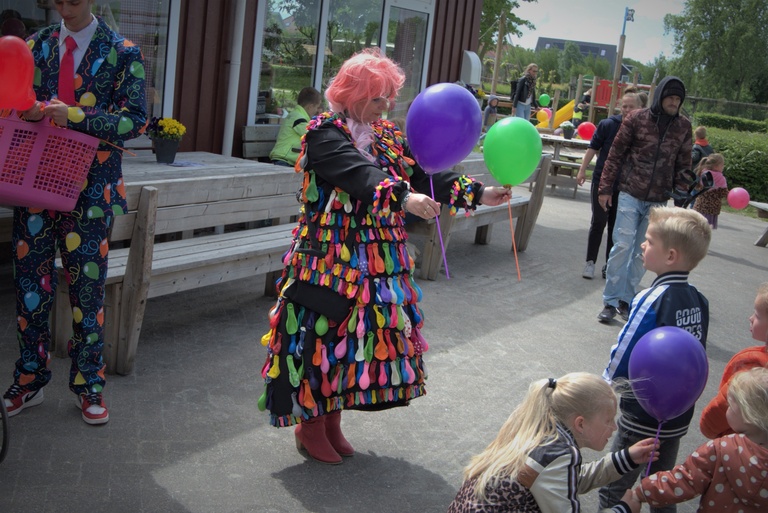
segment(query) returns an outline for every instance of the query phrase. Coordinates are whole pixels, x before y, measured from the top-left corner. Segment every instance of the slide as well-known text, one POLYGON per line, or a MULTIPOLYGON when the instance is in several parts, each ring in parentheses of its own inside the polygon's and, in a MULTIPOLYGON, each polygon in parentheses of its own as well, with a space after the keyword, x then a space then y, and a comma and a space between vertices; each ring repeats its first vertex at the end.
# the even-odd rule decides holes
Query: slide
MULTIPOLYGON (((572 119, 574 112, 575 100, 571 100, 571 101, 561 108, 556 111, 552 128, 557 129, 561 123, 568 120, 572 119)), ((550 123, 543 123, 539 122, 536 126, 539 128, 543 128, 547 127, 550 123)))

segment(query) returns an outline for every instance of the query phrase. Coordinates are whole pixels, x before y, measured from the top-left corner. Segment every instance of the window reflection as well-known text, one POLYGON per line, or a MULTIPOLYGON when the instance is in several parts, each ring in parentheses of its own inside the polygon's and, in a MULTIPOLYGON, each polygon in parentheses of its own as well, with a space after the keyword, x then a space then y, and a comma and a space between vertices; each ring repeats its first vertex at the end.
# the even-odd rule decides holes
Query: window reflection
POLYGON ((293 0, 268 1, 268 11, 266 15, 260 76, 258 102, 256 112, 256 123, 275 123, 291 109, 295 107, 298 93, 302 88, 313 85, 314 64, 318 46, 318 31, 320 15, 320 0, 305 0, 300 2, 293 0))
POLYGON ((402 67, 406 76, 406 81, 400 93, 394 109, 389 114, 390 118, 397 117, 405 119, 408 107, 420 90, 424 69, 424 64, 426 45, 428 15, 424 13, 396 7, 391 7, 387 33, 386 54, 402 67))
POLYGON ((380 34, 384 0, 330 0, 326 45, 328 50, 325 55, 323 69, 323 85, 325 86, 328 82, 337 72, 345 60, 365 48, 380 46, 380 34))

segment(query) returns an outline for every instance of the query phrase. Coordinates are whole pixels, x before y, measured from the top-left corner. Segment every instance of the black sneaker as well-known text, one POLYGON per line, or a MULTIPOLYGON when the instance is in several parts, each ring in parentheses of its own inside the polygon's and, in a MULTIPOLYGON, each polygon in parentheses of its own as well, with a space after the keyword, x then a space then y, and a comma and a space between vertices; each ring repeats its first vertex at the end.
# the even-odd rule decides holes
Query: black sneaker
POLYGON ((601 274, 603 279, 606 279, 606 275, 607 265, 606 263, 602 268, 601 274))
POLYGON ((629 313, 629 308, 630 310, 629 304, 623 301, 619 301, 618 313, 622 318, 625 322, 628 321, 629 313))
POLYGON ((600 323, 610 323, 613 319, 617 313, 617 309, 610 305, 605 305, 602 311, 598 315, 597 317, 600 323))

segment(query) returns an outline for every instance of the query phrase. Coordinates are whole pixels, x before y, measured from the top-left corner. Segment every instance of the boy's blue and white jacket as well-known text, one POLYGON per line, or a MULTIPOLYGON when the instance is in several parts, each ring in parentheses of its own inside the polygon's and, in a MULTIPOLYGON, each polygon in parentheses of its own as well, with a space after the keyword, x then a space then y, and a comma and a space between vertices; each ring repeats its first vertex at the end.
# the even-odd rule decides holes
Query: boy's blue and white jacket
MULTIPOLYGON (((611 349, 610 361, 603 374, 603 378, 610 383, 628 379, 628 366, 631 353, 640 338, 653 329, 664 326, 673 326, 687 330, 692 334, 706 347, 709 316, 708 300, 697 289, 688 283, 689 272, 672 272, 657 276, 650 287, 637 294, 633 300, 628 321, 618 337, 618 341, 611 349)), ((631 432, 645 436, 654 437, 658 428, 658 421, 645 411, 636 400, 630 390, 622 394, 619 425, 631 432)), ((685 435, 694 412, 693 407, 681 415, 664 423, 659 434, 660 438, 677 438, 685 435)))

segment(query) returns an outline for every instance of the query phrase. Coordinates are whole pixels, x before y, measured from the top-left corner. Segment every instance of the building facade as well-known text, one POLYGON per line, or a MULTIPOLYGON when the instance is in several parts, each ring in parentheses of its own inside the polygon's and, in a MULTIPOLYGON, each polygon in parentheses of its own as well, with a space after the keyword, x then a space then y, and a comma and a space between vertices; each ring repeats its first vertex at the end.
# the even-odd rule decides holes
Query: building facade
MULTIPOLYGON (((363 48, 378 47, 402 66, 406 73, 406 83, 393 115, 403 115, 408 104, 422 89, 434 83, 458 81, 464 50, 476 51, 483 0, 95 0, 94 12, 120 33, 140 46, 145 58, 150 115, 176 118, 187 126, 187 135, 182 142, 182 150, 242 155, 241 127, 252 124, 276 122, 295 104, 297 92, 305 86, 313 86, 322 92, 344 59, 363 48)), ((6 18, 22 19, 28 34, 59 19, 50 0, 5 0, 0 18, 0 31, 6 18)), ((133 146, 148 146, 148 140, 132 141, 133 146)))

